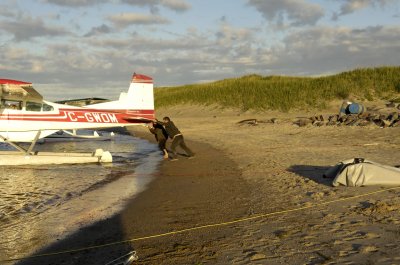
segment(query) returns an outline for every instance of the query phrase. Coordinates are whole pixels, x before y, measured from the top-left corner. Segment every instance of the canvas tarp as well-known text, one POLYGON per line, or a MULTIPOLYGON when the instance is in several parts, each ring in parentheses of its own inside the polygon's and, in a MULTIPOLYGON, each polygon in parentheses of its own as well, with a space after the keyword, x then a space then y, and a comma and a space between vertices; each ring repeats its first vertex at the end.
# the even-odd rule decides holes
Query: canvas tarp
POLYGON ((334 178, 332 184, 334 186, 344 185, 347 186, 370 186, 374 185, 391 186, 395 186, 400 185, 400 168, 384 165, 372 161, 361 159, 356 158, 343 161, 337 164, 324 173, 324 177, 334 178))

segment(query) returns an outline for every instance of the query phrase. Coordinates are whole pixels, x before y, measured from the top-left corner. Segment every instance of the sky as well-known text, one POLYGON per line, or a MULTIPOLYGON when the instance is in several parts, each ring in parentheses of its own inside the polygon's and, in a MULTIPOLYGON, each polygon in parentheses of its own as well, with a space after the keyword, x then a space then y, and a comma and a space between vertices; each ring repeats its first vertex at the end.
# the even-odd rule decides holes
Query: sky
POLYGON ((330 75, 359 68, 400 65, 400 0, 211 0, 1 0, 0 5, 0 78, 14 79, 33 83, 35 88, 48 100, 71 99, 85 97, 99 97, 116 99, 120 92, 127 89, 133 72, 152 76, 155 86, 174 86, 207 82, 252 74, 269 75, 312 76, 330 75))

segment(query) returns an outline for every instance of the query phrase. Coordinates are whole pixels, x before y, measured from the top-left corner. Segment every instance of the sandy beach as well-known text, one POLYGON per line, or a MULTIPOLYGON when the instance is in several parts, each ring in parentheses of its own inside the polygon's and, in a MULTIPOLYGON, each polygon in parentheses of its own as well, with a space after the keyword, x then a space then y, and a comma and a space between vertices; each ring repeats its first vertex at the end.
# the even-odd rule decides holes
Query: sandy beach
MULTIPOLYGON (((349 158, 361 157, 390 166, 400 165, 400 128, 390 128, 347 126, 298 127, 292 124, 299 117, 317 115, 337 114, 334 108, 323 112, 284 113, 276 112, 244 112, 213 107, 182 106, 157 110, 158 119, 168 114, 182 132, 188 145, 196 154, 196 159, 191 159, 181 156, 178 161, 163 161, 156 177, 147 190, 132 200, 123 212, 111 218, 82 229, 68 239, 59 242, 41 252, 46 253, 114 243, 103 247, 52 256, 24 260, 17 264, 104 264, 133 249, 137 251, 139 259, 135 264, 400 264, 400 189, 384 190, 388 187, 333 187, 330 179, 322 178, 323 174, 329 167, 349 158), (151 238, 145 237, 196 227, 202 228, 151 238), (256 119, 260 122, 256 125, 237 123, 246 119, 256 119), (275 123, 269 122, 274 117, 275 123)), ((134 135, 153 141, 153 136, 144 128, 133 128, 134 135)))

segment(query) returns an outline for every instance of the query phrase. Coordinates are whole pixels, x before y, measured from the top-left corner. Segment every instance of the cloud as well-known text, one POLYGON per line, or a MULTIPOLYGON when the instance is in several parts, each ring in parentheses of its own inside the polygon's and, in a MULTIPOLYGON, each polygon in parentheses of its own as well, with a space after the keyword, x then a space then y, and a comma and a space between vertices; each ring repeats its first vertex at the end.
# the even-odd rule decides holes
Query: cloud
POLYGON ((106 34, 112 32, 111 28, 108 26, 104 24, 101 24, 103 25, 97 27, 93 27, 89 32, 84 35, 84 37, 90 37, 98 35, 106 34))
POLYGON ((398 37, 400 33, 400 27, 379 26, 377 27, 369 27, 362 29, 355 29, 347 27, 322 27, 305 30, 300 30, 292 33, 285 38, 281 47, 277 47, 274 51, 276 59, 267 66, 288 73, 295 72, 306 75, 315 74, 322 74, 325 72, 333 73, 358 67, 365 67, 385 65, 397 65, 400 58, 397 51, 400 49, 400 40, 398 37))
POLYGON ((392 2, 397 1, 395 0, 335 0, 338 2, 342 2, 339 13, 334 13, 333 18, 333 20, 336 20, 341 16, 350 14, 362 9, 370 7, 376 7, 378 6, 383 7, 392 2))
POLYGON ((29 50, 24 48, 15 47, 12 45, 6 45, 0 48, 0 61, 8 63, 6 64, 1 64, 0 69, 2 75, 12 77, 10 78, 18 79, 26 81, 30 81, 29 78, 35 75, 40 75, 44 72, 44 67, 43 67, 46 63, 46 59, 41 56, 31 54, 29 50))
POLYGON ((48 3, 60 6, 73 7, 77 7, 90 6, 108 2, 108 0, 42 0, 42 2, 48 3))
POLYGON ((162 5, 171 9, 178 12, 182 12, 187 10, 190 9, 191 6, 186 2, 182 0, 163 0, 162 2, 161 0, 161 5, 162 5))
POLYGON ((152 13, 158 13, 158 9, 160 6, 163 7, 171 9, 177 12, 182 12, 186 11, 191 8, 191 5, 189 4, 184 0, 120 0, 124 3, 131 5, 138 6, 143 6, 141 7, 148 6, 152 11, 152 13))
MULTIPOLYGON (((14 43, 0 46, 0 71, 3 76, 33 82, 48 99, 60 99, 95 96, 109 98, 117 98, 120 91, 128 86, 130 77, 133 72, 148 74, 154 78, 156 86, 191 84, 200 82, 209 81, 255 73, 259 74, 314 75, 334 73, 359 67, 386 65, 398 65, 400 44, 400 26, 384 26, 360 28, 319 26, 300 28, 294 28, 272 41, 260 29, 254 28, 235 27, 222 19, 213 30, 192 26, 176 35, 170 34, 155 35, 139 31, 124 35, 110 34, 110 26, 103 24, 90 30, 86 35, 91 36, 96 35, 96 38, 85 38, 73 34, 66 35, 61 44, 50 38, 42 43, 40 49, 26 47, 25 43, 14 43)), ((134 16, 126 16, 130 19, 119 21, 121 27, 129 25, 135 21, 134 16)), ((25 19, 23 24, 35 24, 33 19, 25 19)), ((0 30, 4 28, 1 23, 0 30)))
POLYGON ((246 43, 252 40, 252 34, 253 34, 252 30, 244 28, 235 28, 226 23, 222 23, 215 35, 216 36, 218 45, 228 47, 233 47, 238 44, 246 42, 246 43))
POLYGON ((122 14, 113 15, 108 17, 109 20, 116 26, 120 28, 124 28, 129 26, 130 25, 134 24, 139 25, 144 25, 163 24, 167 24, 171 22, 167 19, 157 15, 148 15, 136 13, 120 13, 122 14))
POLYGON ((60 64, 66 73, 73 73, 77 71, 92 72, 93 70, 98 71, 109 70, 112 64, 108 62, 108 58, 104 56, 97 56, 95 51, 90 51, 82 54, 82 48, 81 44, 77 43, 78 44, 56 44, 48 45, 46 51, 46 55, 52 58, 59 58, 51 62, 50 66, 56 66, 56 64, 60 64))
POLYGON ((315 25, 320 18, 323 17, 324 13, 322 7, 316 4, 306 2, 305 0, 271 0, 267 1, 261 0, 248 0, 248 5, 253 6, 261 13, 266 20, 273 22, 280 26, 285 26, 287 20, 290 26, 315 25))
POLYGON ((36 37, 45 37, 43 36, 51 37, 69 34, 63 27, 48 26, 39 18, 24 17, 26 18, 20 18, 16 21, 8 21, 6 20, 0 21, 0 30, 7 32, 14 36, 15 41, 19 42, 29 40, 36 37))
POLYGON ((4 5, 5 6, 1 5, 0 6, 0 16, 5 17, 10 17, 8 18, 14 17, 16 16, 15 11, 8 7, 4 5))

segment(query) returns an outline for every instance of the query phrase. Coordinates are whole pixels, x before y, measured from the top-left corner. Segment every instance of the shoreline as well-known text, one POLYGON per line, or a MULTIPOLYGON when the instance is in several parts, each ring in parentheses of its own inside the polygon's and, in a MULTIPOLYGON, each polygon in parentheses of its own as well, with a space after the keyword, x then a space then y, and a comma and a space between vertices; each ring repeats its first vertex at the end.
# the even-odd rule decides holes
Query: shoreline
MULTIPOLYGON (((128 241, 131 239, 174 231, 224 221, 230 215, 232 220, 247 213, 247 195, 246 184, 242 181, 236 165, 231 161, 220 151, 204 143, 186 140, 188 145, 198 154, 195 159, 181 158, 177 161, 162 161, 156 172, 156 177, 145 190, 130 200, 121 212, 105 220, 99 221, 88 227, 84 227, 70 236, 51 245, 35 254, 37 255, 96 246, 118 242, 124 242, 110 246, 47 257, 42 257, 22 260, 16 264, 30 265, 43 264, 105 264, 127 253, 132 250, 136 250, 139 260, 134 264, 190 264, 194 261, 202 262, 215 259, 214 255, 204 252, 204 248, 215 240, 215 236, 224 238, 235 231, 198 231, 134 242, 128 241), (191 245, 196 242, 195 247, 185 248, 184 245, 191 245), (241 194, 241 198, 233 198, 236 194, 241 194), (158 253, 163 253, 162 262, 158 253), (232 174, 238 178, 232 180, 232 174), (200 243, 198 237, 202 238, 200 243)), ((153 142, 152 134, 139 130, 134 136, 153 142)))

